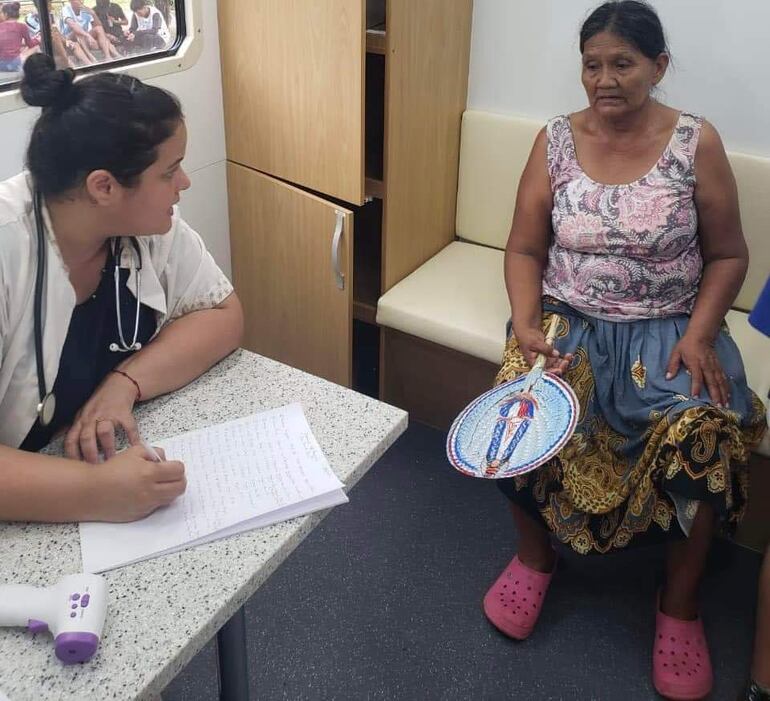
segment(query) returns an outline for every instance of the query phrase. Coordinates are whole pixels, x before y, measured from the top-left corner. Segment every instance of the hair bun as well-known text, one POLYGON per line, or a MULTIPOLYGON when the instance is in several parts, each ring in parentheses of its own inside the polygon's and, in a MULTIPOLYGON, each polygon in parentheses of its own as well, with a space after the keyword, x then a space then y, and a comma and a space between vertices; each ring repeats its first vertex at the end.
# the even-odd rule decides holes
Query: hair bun
POLYGON ((53 58, 43 54, 33 54, 27 58, 24 64, 24 76, 21 83, 21 95, 27 104, 44 108, 53 107, 64 108, 72 104, 75 94, 74 73, 72 69, 57 70, 53 58))

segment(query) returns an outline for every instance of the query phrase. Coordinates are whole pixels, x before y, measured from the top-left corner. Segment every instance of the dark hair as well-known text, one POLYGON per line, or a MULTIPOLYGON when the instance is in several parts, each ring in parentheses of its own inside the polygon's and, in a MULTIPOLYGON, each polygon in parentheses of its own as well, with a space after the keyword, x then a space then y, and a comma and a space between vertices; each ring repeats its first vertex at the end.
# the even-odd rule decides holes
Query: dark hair
POLYGON ((20 2, 8 2, 3 4, 1 9, 3 14, 7 19, 14 20, 18 20, 20 16, 20 2))
POLYGON ((582 55, 586 43, 597 34, 604 31, 610 32, 632 45, 648 58, 654 60, 662 53, 669 53, 664 31, 655 9, 645 2, 637 0, 614 0, 603 4, 593 11, 583 24, 580 34, 580 51, 582 55))
POLYGON ((27 165, 36 187, 45 195, 56 196, 66 193, 81 184, 91 171, 106 169, 125 187, 135 186, 142 172, 155 162, 160 144, 172 136, 183 116, 180 104, 172 94, 160 88, 147 85, 132 77, 105 72, 92 75, 75 82, 72 69, 56 70, 52 57, 34 53, 25 61, 21 92, 26 104, 44 108, 33 129, 27 153, 27 165))
POLYGON ((131 0, 130 7, 131 11, 135 12, 145 7, 150 5, 149 0, 131 0))

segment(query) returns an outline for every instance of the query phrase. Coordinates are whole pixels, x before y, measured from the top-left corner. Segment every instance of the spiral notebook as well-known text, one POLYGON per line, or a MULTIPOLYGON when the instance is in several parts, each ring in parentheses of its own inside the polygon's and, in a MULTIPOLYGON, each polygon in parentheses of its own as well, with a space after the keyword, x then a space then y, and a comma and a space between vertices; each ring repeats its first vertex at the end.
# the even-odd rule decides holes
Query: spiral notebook
POLYGON ((186 466, 187 492, 169 505, 134 523, 105 523, 85 522, 80 524, 81 552, 84 572, 98 573, 181 550, 347 502, 342 483, 334 474, 310 429, 299 403, 286 406, 180 435, 154 444, 165 450, 167 458, 181 460, 186 466))

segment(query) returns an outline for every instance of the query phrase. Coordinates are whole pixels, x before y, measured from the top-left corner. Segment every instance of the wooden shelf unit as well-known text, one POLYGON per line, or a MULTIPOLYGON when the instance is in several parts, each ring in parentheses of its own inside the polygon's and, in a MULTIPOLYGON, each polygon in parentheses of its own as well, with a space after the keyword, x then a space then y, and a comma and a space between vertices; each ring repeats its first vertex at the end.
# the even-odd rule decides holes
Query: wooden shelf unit
POLYGON ((472 0, 297 0, 218 0, 234 283, 244 300, 247 348, 349 386, 354 380, 353 346, 361 340, 370 358, 380 333, 375 321, 378 297, 454 239, 460 123, 466 105, 472 0))

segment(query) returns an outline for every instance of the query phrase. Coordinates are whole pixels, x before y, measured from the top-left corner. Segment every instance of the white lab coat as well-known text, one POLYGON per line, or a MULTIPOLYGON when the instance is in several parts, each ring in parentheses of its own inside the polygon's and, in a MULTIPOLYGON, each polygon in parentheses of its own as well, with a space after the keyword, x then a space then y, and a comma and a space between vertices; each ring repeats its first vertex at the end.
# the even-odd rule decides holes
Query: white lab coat
MULTIPOLYGON (((34 337, 34 292, 37 263, 37 235, 33 211, 31 181, 26 172, 0 183, 0 443, 14 447, 21 444, 37 418, 36 408, 39 402, 34 337)), ((170 231, 164 235, 137 237, 142 256, 141 302, 155 310, 158 330, 165 324, 189 312, 216 306, 232 293, 233 287, 207 251, 199 235, 181 219, 175 207, 170 231)), ((60 357, 76 302, 76 296, 53 234, 47 210, 42 206, 47 244, 47 271, 43 294, 43 342, 45 379, 48 392, 53 387, 58 371, 60 357)), ((131 268, 133 245, 124 245, 120 267, 131 268)), ((132 271, 127 286, 136 296, 136 275, 132 271)))

